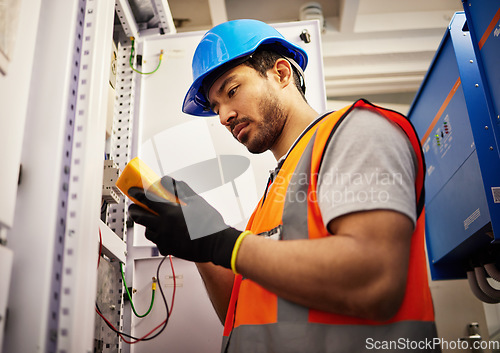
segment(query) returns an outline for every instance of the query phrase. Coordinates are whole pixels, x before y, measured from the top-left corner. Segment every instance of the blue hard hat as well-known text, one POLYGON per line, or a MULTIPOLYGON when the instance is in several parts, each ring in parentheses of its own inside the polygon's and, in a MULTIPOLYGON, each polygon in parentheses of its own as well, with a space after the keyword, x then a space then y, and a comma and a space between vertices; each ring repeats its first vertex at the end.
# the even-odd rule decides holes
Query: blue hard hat
POLYGON ((184 113, 199 116, 212 116, 216 114, 211 111, 209 102, 205 95, 215 80, 230 68, 242 63, 263 44, 280 54, 295 61, 301 69, 305 70, 308 60, 307 53, 300 47, 288 41, 274 28, 261 21, 246 19, 226 22, 214 27, 205 34, 198 45, 194 54, 192 64, 193 82, 185 97, 182 109, 184 113))

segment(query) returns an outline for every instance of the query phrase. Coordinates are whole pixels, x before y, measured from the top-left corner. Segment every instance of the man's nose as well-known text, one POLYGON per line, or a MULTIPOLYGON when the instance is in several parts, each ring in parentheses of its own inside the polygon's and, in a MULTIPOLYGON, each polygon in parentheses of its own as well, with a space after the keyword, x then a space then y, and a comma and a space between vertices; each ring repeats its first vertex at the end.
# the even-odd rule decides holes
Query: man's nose
POLYGON ((233 109, 227 106, 221 106, 219 109, 219 115, 220 123, 225 126, 229 127, 233 119, 237 118, 237 112, 233 109))

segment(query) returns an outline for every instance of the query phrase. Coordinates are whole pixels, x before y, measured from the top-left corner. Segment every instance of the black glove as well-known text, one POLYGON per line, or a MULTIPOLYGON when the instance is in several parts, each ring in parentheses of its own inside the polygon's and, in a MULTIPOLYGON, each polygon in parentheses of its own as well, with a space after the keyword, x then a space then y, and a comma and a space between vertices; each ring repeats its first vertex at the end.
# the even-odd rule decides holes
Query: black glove
POLYGON ((129 189, 129 195, 145 205, 158 214, 158 216, 133 203, 129 208, 129 214, 135 222, 144 225, 146 228, 145 237, 155 243, 162 255, 172 255, 187 260, 197 262, 212 262, 230 269, 232 253, 236 240, 242 232, 226 225, 220 213, 197 194, 184 182, 175 180, 168 176, 164 176, 161 180, 162 186, 186 205, 181 205, 167 200, 141 188, 134 187, 129 189))

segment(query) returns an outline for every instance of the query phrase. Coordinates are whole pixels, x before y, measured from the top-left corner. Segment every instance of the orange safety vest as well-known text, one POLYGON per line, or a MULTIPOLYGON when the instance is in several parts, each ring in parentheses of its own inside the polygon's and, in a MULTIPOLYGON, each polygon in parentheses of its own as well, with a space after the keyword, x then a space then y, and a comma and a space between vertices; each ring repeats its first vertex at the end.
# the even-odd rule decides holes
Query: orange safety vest
POLYGON ((280 240, 313 239, 331 235, 324 225, 317 200, 317 178, 325 148, 339 125, 355 107, 373 110, 399 125, 409 138, 418 160, 418 173, 415 183, 417 206, 419 217, 412 238, 405 296, 402 304, 396 315, 388 321, 381 322, 325 312, 307 308, 281 298, 252 281, 236 275, 225 323, 222 352, 256 353, 273 352, 350 352, 372 351, 381 348, 388 352, 415 348, 419 351, 432 351, 436 333, 432 300, 428 284, 424 243, 424 214, 423 210, 425 165, 419 140, 409 120, 401 114, 375 106, 364 100, 359 100, 352 105, 323 117, 310 127, 295 144, 284 161, 275 180, 269 187, 250 219, 246 228, 256 234, 266 234, 279 233, 280 240), (305 175, 308 180, 304 182, 305 175))

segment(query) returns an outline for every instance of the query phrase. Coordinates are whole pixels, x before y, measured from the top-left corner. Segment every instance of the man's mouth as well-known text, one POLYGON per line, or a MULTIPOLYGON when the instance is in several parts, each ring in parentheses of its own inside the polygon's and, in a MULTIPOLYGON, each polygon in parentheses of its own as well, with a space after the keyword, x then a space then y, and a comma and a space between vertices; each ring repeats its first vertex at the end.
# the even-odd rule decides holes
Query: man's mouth
POLYGON ((248 123, 246 122, 240 122, 242 123, 238 123, 232 130, 232 133, 235 138, 240 142, 241 142, 241 138, 242 138, 244 133, 245 133, 244 129, 248 126, 248 123))

